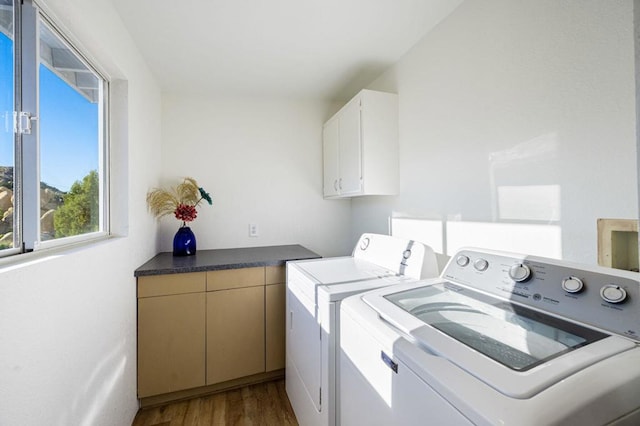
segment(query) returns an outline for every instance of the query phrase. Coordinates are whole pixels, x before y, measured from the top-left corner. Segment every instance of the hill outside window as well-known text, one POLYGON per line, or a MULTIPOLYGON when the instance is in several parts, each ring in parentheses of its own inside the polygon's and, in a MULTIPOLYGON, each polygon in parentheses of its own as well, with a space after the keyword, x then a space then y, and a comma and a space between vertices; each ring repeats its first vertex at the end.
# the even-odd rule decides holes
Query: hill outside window
POLYGON ((107 196, 107 81, 30 1, 0 0, 0 114, 2 125, 0 129, 0 257, 102 237, 108 235, 107 196))

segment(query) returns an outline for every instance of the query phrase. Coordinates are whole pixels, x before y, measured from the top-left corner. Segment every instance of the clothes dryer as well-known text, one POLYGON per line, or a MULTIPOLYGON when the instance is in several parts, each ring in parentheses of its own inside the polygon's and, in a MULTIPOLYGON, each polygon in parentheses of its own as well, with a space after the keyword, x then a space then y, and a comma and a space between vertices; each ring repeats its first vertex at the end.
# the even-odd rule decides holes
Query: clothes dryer
POLYGON ((356 245, 352 256, 291 262, 287 264, 286 390, 300 425, 336 425, 336 393, 339 374, 336 363, 336 349, 339 345, 339 306, 342 298, 364 291, 406 282, 416 281, 423 277, 438 276, 436 257, 429 247, 413 241, 375 234, 363 234, 356 245))

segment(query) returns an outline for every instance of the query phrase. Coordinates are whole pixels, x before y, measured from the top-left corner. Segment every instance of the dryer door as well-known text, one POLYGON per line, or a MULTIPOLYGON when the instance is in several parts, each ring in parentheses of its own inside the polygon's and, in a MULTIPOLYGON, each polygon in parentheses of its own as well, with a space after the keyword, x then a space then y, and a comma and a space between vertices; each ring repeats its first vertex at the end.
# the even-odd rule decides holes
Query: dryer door
MULTIPOLYGON (((300 285, 308 284, 313 285, 312 283, 289 281, 287 289, 287 308, 288 312, 286 337, 287 343, 287 364, 294 367, 294 371, 287 371, 287 376, 295 374, 298 383, 302 384, 306 396, 312 403, 316 411, 321 411, 320 396, 321 379, 320 334, 320 326, 317 320, 317 308, 315 302, 308 298, 306 294, 301 290, 300 285)), ((308 407, 308 403, 298 405, 308 407)), ((292 401, 295 409, 297 405, 292 401)), ((295 395, 296 399, 301 395, 295 395)))

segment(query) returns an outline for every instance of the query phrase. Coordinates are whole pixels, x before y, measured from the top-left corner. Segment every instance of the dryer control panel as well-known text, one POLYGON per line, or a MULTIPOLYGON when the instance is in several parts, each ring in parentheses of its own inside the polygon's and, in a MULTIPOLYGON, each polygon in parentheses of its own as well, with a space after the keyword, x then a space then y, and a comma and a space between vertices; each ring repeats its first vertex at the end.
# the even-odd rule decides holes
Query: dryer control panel
POLYGON ((442 278, 524 305, 565 318, 583 323, 640 341, 640 273, 626 271, 590 265, 583 265, 552 259, 475 249, 462 249, 452 257, 442 274, 442 278))

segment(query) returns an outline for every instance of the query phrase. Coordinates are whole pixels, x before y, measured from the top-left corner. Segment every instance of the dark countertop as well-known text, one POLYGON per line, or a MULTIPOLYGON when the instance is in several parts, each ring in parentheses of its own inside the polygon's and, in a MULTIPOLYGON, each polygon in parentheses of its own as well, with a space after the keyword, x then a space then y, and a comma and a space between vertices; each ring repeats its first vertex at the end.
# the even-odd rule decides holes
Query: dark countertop
POLYGON ((266 266, 277 266, 284 265, 286 261, 318 258, 322 257, 300 245, 283 245, 279 246, 255 247, 226 249, 198 250, 194 256, 174 257, 171 252, 162 252, 135 270, 134 277, 144 276, 193 272, 266 266))

